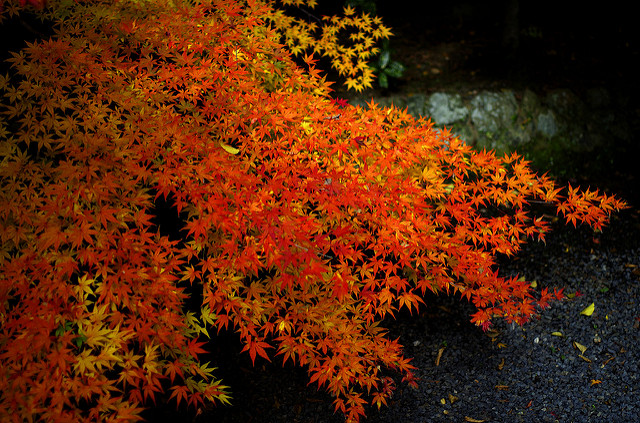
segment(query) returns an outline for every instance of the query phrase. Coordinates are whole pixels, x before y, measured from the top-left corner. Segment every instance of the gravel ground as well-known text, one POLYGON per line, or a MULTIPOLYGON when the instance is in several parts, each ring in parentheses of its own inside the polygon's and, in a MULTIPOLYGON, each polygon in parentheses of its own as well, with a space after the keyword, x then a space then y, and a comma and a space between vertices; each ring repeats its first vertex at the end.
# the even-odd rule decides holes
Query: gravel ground
MULTIPOLYGON (((389 407, 368 409, 366 422, 640 422, 640 260, 640 213, 632 209, 619 213, 601 235, 596 235, 589 229, 560 226, 548 235, 546 244, 531 243, 514 259, 502 261, 500 268, 504 275, 519 274, 541 286, 563 286, 571 298, 558 302, 523 327, 513 327, 497 320, 492 331, 484 333, 469 322, 473 307, 451 297, 431 297, 419 316, 400 315, 396 321, 387 322, 390 337, 398 337, 418 369, 419 389, 413 389, 399 382, 389 407), (592 316, 581 315, 581 311, 593 303, 594 309, 592 316)), ((150 421, 249 422, 345 422, 341 414, 334 414, 330 396, 310 385, 304 369, 288 365, 283 368, 278 358, 272 363, 257 361, 254 369, 247 354, 238 354, 241 347, 233 335, 224 335, 214 343, 218 346, 212 359, 220 367, 219 374, 233 389, 233 407, 215 407, 195 417, 163 410, 147 416, 150 421)))

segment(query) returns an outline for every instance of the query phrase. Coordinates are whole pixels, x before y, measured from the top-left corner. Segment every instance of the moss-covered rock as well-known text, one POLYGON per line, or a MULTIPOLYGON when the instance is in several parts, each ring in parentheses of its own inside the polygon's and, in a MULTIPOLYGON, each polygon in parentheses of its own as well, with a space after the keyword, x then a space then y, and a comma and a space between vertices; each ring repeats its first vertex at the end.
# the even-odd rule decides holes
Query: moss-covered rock
MULTIPOLYGON (((519 152, 526 155, 539 169, 548 170, 560 176, 570 176, 584 171, 585 160, 590 159, 608 166, 615 151, 620 150, 620 143, 624 144, 632 139, 633 116, 629 114, 624 102, 625 97, 601 87, 596 87, 578 95, 569 90, 556 90, 538 95, 529 89, 522 91, 504 90, 495 92, 483 91, 466 97, 456 92, 439 92, 428 95, 416 94, 409 96, 392 96, 373 99, 382 106, 394 105, 406 109, 413 115, 430 117, 437 127, 448 127, 458 136, 477 149, 493 150, 499 153, 519 152)), ((364 105, 371 99, 357 98, 352 100, 352 104, 364 105)))

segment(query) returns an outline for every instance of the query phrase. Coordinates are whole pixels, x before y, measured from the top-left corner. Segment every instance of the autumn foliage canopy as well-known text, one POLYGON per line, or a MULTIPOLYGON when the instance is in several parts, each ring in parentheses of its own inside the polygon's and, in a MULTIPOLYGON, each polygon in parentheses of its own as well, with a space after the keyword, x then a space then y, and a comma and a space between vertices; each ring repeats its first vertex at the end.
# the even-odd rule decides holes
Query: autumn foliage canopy
POLYGON ((385 405, 394 386, 387 370, 396 371, 414 385, 413 368, 397 342, 387 338, 380 321, 401 309, 418 311, 426 291, 460 296, 478 307, 471 321, 486 329, 493 317, 521 323, 561 293, 534 290, 526 281, 498 277, 495 254, 514 254, 528 237, 543 239, 549 224, 529 205, 544 202, 570 222, 601 228, 610 213, 624 206, 620 200, 597 192, 557 187, 548 177, 535 174, 518 154, 497 157, 491 152, 477 152, 451 134, 396 108, 354 107, 334 97, 313 60, 326 56, 351 89, 366 87, 373 78, 365 63, 375 52, 375 40, 390 35, 380 21, 347 8, 340 19, 324 18, 314 26, 290 17, 277 7, 313 6, 313 1, 225 0, 52 0, 36 6, 3 0, 1 18, 7 20, 28 9, 50 21, 54 33, 11 55, 11 73, 0 76, 0 421, 134 421, 158 399, 196 408, 208 402, 229 403, 231 390, 215 377, 214 363, 201 362, 208 336, 219 330, 236 330, 251 359, 277 357, 307 367, 311 381, 326 389, 349 421, 358 421, 367 404, 385 405), (159 204, 169 205, 175 232, 163 227, 159 204))

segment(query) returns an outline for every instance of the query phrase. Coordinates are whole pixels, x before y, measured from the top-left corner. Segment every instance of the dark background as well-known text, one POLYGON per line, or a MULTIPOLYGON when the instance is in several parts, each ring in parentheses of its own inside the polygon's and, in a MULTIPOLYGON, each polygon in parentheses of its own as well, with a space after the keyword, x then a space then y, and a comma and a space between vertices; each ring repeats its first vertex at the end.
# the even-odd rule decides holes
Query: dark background
POLYGON ((436 49, 444 43, 458 45, 465 50, 465 56, 452 65, 456 68, 474 72, 474 76, 495 79, 505 79, 520 84, 572 85, 602 83, 609 85, 627 84, 637 91, 638 59, 638 26, 634 19, 633 3, 617 1, 592 3, 571 1, 490 0, 484 1, 397 1, 377 1, 377 12, 396 35, 390 43, 404 54, 405 49, 423 50, 436 49))

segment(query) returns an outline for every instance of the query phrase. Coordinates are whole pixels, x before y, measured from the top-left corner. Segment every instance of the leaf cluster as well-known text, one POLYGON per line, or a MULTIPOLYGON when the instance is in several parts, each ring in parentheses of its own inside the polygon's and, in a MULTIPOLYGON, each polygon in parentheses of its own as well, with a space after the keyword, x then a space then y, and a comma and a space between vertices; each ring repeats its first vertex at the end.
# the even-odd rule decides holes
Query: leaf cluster
POLYGON ((389 83, 391 78, 401 78, 405 70, 405 66, 399 62, 391 59, 391 50, 387 39, 383 43, 383 48, 377 60, 371 66, 378 79, 378 85, 382 88, 389 88, 389 83))
POLYGON ((417 310, 426 291, 461 295, 478 306, 471 320, 486 329, 495 316, 522 324, 560 292, 534 291, 526 281, 497 277, 495 254, 514 254, 528 237, 544 238, 548 228, 546 216, 530 206, 535 200, 546 203, 573 224, 584 222, 600 230, 610 213, 625 206, 620 200, 594 191, 559 188, 548 177, 534 174, 521 157, 474 151, 451 134, 396 108, 356 108, 329 97, 330 88, 307 55, 308 69, 300 69, 270 23, 279 14, 270 1, 187 0, 70 2, 51 0, 43 13, 56 23, 54 37, 31 44, 11 57, 12 75, 0 76, 0 270, 0 416, 2 421, 136 421, 143 407, 164 396, 197 408, 208 402, 229 402, 229 391, 214 375, 214 368, 200 360, 210 330, 236 329, 251 359, 280 357, 308 368, 311 381, 328 390, 349 421, 358 421, 368 404, 385 405, 394 389, 387 370, 397 371, 410 385, 417 382, 397 340, 389 340, 380 322, 402 309, 417 310), (171 237, 158 228, 157 204, 167 200, 177 212, 180 237, 171 237))
MULTIPOLYGON (((281 10, 276 10, 271 14, 265 16, 267 20, 284 40, 285 46, 295 55, 315 53, 328 58, 331 62, 332 66, 345 81, 348 89, 353 89, 359 92, 367 88, 371 88, 375 75, 373 69, 367 64, 381 51, 376 45, 378 41, 388 39, 392 34, 389 28, 385 27, 380 18, 366 13, 357 14, 355 8, 348 4, 344 7, 343 15, 323 16, 321 20, 306 11, 306 19, 292 16, 285 13, 281 10)), ((283 6, 291 5, 299 8, 306 7, 312 10, 316 5, 316 0, 282 0, 283 6)))

